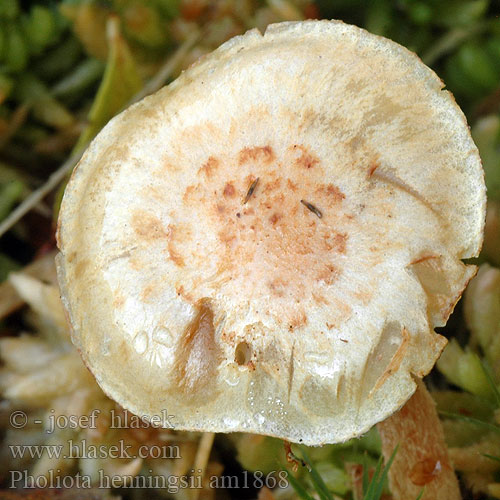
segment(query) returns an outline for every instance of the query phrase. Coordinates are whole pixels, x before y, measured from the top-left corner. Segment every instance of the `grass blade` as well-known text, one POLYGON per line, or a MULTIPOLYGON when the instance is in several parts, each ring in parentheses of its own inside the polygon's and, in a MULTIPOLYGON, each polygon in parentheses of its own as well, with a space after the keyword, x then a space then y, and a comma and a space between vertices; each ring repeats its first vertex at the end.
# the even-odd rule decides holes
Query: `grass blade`
POLYGON ((369 485, 368 466, 366 455, 366 452, 363 456, 363 464, 362 487, 362 491, 365 492, 367 491, 369 485))
POLYGON ((314 500, 314 498, 310 495, 309 494, 299 481, 289 472, 288 471, 287 478, 288 480, 294 490, 301 500, 314 500))
POLYGON ((303 447, 301 450, 302 456, 308 467, 310 472, 312 482, 321 500, 333 500, 333 499, 326 485, 320 475, 314 467, 309 457, 303 447))
POLYGON ((375 489, 377 485, 378 478, 381 470, 383 459, 382 455, 378 460, 374 474, 364 495, 363 500, 373 500, 376 498, 375 495, 375 489))
POLYGON ((488 368, 482 360, 481 365, 483 371, 488 382, 492 389, 493 394, 494 393, 497 406, 500 408, 500 392, 497 387, 492 377, 488 368))
POLYGON ((500 427, 494 424, 477 419, 476 418, 463 415, 444 411, 440 410, 438 413, 442 416, 455 419, 460 420, 471 423, 481 426, 486 429, 493 431, 500 434, 500 427))
POLYGON ((399 443, 394 449, 378 480, 377 486, 375 490, 375 495, 372 500, 379 500, 382 495, 384 484, 387 477, 388 472, 394 460, 398 450, 399 443))
POLYGON ((500 457, 499 457, 492 455, 484 453, 481 455, 483 456, 490 459, 495 461, 500 462, 500 457))

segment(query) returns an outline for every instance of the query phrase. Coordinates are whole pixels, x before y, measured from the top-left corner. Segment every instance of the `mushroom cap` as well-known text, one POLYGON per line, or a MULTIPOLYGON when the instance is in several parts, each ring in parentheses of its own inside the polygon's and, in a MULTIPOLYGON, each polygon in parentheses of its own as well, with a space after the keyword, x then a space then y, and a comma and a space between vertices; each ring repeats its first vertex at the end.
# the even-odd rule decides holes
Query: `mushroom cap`
POLYGON ((124 407, 141 416, 168 415, 177 429, 223 432, 242 431, 265 434, 313 445, 343 441, 361 434, 400 408, 416 390, 413 376, 422 377, 430 371, 446 342, 433 328, 444 325, 475 269, 460 260, 479 254, 485 214, 485 189, 480 159, 462 113, 438 77, 407 49, 356 27, 335 21, 307 21, 271 25, 263 35, 255 29, 232 39, 188 69, 176 81, 113 118, 85 152, 66 189, 59 219, 57 263, 63 298, 72 325, 73 340, 104 391, 124 407))

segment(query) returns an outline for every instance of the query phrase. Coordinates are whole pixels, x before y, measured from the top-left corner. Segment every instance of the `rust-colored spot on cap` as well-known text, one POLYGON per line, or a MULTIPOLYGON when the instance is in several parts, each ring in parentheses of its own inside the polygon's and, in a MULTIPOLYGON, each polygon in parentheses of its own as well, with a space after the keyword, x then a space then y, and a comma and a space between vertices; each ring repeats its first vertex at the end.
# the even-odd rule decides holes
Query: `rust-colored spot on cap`
POLYGON ((156 288, 157 290, 157 285, 153 283, 148 283, 143 289, 141 293, 141 300, 145 302, 147 302, 155 292, 156 288))
POLYGON ((131 224, 134 231, 139 238, 146 241, 156 240, 166 236, 165 230, 160 220, 155 216, 143 210, 137 210, 132 213, 131 224))
POLYGON ((338 269, 334 265, 330 264, 326 264, 319 272, 317 276, 318 281, 322 281, 327 285, 332 285, 338 277, 339 273, 338 269))
POLYGON ((177 226, 171 224, 168 227, 168 243, 167 247, 170 258, 175 264, 181 267, 185 265, 184 260, 182 256, 182 252, 177 249, 177 245, 182 245, 182 233, 177 226))
POLYGON ((231 198, 235 196, 236 192, 236 191, 233 184, 231 183, 227 183, 224 188, 223 193, 223 194, 225 197, 229 197, 231 198))
POLYGON ((268 145, 262 147, 247 147, 242 149, 239 154, 239 166, 247 162, 252 161, 260 160, 266 164, 267 164, 274 160, 275 156, 272 147, 268 145))
POLYGON ((299 310, 295 311, 295 312, 291 317, 289 322, 290 324, 289 326, 291 330, 296 329, 294 328, 299 328, 306 325, 308 320, 307 315, 303 309, 302 308, 299 310))
POLYGON ((214 173, 214 171, 218 168, 219 164, 219 160, 216 158, 212 156, 210 156, 207 160, 202 166, 199 171, 199 173, 203 173, 207 178, 211 178, 214 173))
POLYGON ((295 161, 295 165, 302 168, 309 169, 313 168, 320 163, 319 158, 311 152, 306 146, 300 145, 293 145, 292 149, 300 152, 300 156, 297 157, 295 161))
POLYGON ((286 292, 287 288, 289 285, 287 282, 282 279, 277 278, 272 281, 268 283, 269 290, 271 291, 272 295, 276 296, 277 297, 284 297, 286 292))
POLYGON ((339 203, 345 199, 345 195, 338 187, 333 184, 327 184, 329 185, 319 187, 317 191, 318 193, 326 195, 327 199, 328 199, 334 203, 339 203))
POLYGON ((346 249, 347 234, 345 233, 337 233, 334 239, 337 251, 340 253, 345 253, 346 249))
POLYGON ((282 215, 278 213, 274 212, 272 215, 269 219, 272 225, 276 225, 276 224, 282 217, 282 215))
POLYGON ((339 253, 344 254, 346 251, 346 247, 348 236, 346 233, 336 233, 332 236, 329 232, 324 235, 325 247, 328 250, 333 250, 339 253))

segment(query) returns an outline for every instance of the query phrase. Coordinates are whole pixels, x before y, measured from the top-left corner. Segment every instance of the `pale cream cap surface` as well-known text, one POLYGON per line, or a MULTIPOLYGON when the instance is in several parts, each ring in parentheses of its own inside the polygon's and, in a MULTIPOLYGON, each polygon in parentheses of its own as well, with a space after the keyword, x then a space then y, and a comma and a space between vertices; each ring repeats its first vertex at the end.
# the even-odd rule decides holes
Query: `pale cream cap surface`
POLYGON ((256 29, 233 39, 186 71, 173 83, 112 119, 89 147, 66 189, 60 216, 58 268, 64 302, 71 320, 74 341, 103 390, 121 405, 139 415, 159 415, 166 408, 177 428, 220 432, 241 431, 266 434, 309 444, 343 441, 360 434, 401 407, 416 389, 412 376, 428 374, 446 342, 433 328, 444 324, 475 269, 460 262, 479 253, 485 212, 485 190, 480 160, 463 115, 437 76, 405 48, 355 27, 331 20, 271 25, 263 36, 256 29))

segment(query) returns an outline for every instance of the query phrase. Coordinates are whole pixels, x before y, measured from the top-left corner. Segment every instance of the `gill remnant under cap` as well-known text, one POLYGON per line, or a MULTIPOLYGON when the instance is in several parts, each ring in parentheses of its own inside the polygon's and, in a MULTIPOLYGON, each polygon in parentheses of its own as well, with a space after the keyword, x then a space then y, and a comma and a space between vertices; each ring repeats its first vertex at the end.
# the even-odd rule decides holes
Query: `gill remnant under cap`
POLYGON ((313 445, 343 441, 362 433, 401 407, 415 390, 414 378, 428 374, 447 341, 433 330, 445 324, 475 268, 462 262, 480 251, 485 210, 485 189, 479 156, 462 113, 437 76, 412 53, 393 42, 337 21, 307 21, 271 25, 263 35, 255 29, 232 39, 185 71, 175 82, 116 116, 89 146, 66 189, 59 220, 57 264, 63 299, 71 321, 74 343, 104 391, 124 407, 139 415, 159 415, 167 408, 178 429, 225 432, 242 431, 265 434, 313 445))

